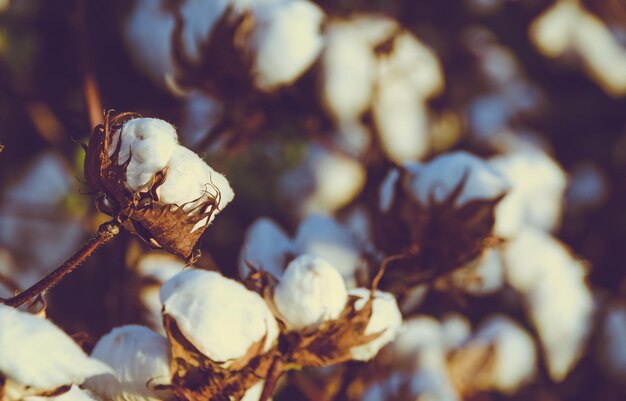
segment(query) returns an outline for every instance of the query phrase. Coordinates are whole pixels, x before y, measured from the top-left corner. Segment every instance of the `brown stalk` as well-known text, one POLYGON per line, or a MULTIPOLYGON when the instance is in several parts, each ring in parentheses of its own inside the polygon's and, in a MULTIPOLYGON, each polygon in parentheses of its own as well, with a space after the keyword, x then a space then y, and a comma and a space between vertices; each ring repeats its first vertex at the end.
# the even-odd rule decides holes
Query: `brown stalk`
POLYGON ((89 239, 79 250, 60 266, 52 272, 29 288, 9 299, 0 299, 0 303, 13 307, 17 307, 43 294, 56 285, 66 276, 78 267, 95 251, 114 237, 120 232, 120 223, 115 220, 113 220, 101 225, 94 236, 89 239))

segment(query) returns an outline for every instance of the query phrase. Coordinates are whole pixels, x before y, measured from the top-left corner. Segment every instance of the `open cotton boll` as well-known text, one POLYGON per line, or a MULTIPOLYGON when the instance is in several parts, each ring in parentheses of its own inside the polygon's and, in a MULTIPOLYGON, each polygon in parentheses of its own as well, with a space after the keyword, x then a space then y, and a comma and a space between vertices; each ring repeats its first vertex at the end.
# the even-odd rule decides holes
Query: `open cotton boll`
POLYGON ((165 168, 173 153, 178 147, 177 135, 174 127, 166 121, 154 118, 136 118, 125 123, 122 128, 113 134, 108 156, 112 156, 119 146, 118 164, 122 165, 130 159, 126 172, 126 184, 130 190, 135 191, 149 182, 155 174, 165 168), (118 143, 121 137, 121 144, 118 143))
POLYGON ((184 210, 192 210, 194 206, 202 203, 211 198, 220 199, 216 210, 211 216, 210 223, 214 218, 234 197, 234 193, 226 178, 207 165, 199 156, 189 149, 179 146, 172 153, 167 165, 167 177, 164 183, 158 189, 161 202, 166 204, 185 205, 184 210))
POLYGON ((322 47, 323 41, 321 33, 321 27, 324 17, 323 11, 313 3, 305 0, 276 1, 275 3, 253 6, 254 26, 249 45, 255 57, 252 68, 252 73, 256 86, 262 90, 269 91, 279 86, 291 83, 306 71, 316 59, 322 47))
POLYGON ((72 385, 68 391, 56 396, 47 397, 41 396, 30 396, 24 397, 23 401, 99 401, 101 400, 89 391, 82 389, 76 385, 72 385))
POLYGON ((288 266, 279 283, 274 290, 273 300, 277 310, 288 329, 293 330, 303 329, 314 326, 328 320, 333 320, 339 317, 345 307, 348 298, 345 284, 339 272, 331 265, 322 259, 307 255, 302 255, 293 260, 288 266))
POLYGON ((170 354, 168 341, 162 336, 145 327, 134 325, 129 325, 116 328, 99 340, 92 352, 91 356, 108 364, 113 370, 113 374, 106 374, 93 377, 86 381, 85 386, 108 401, 157 401, 171 397, 171 393, 167 390, 153 390, 154 386, 170 384, 170 354))
POLYGON ((526 224, 547 231, 555 230, 560 222, 562 212, 564 195, 567 184, 567 176, 558 164, 544 152, 538 148, 525 147, 517 151, 492 158, 489 162, 492 167, 508 180, 512 188, 496 207, 494 233, 499 236, 506 238, 513 238, 526 224))
POLYGON ((623 304, 614 304, 609 306, 603 322, 600 340, 598 342, 598 347, 600 362, 606 371, 614 378, 623 383, 626 376, 626 306, 623 304))
POLYGON ((518 324, 505 316, 497 315, 490 318, 481 325, 477 332, 469 342, 466 347, 492 347, 494 354, 492 374, 486 389, 493 389, 508 394, 512 394, 533 377, 537 369, 536 352, 533 338, 518 324))
POLYGON ((454 204, 459 208, 469 202, 479 200, 492 200, 504 194, 510 188, 507 180, 484 160, 464 151, 457 151, 442 155, 425 164, 415 164, 406 166, 410 173, 410 178, 407 185, 415 199, 423 205, 429 205, 431 197, 437 203, 441 203, 466 179, 464 186, 454 204))
POLYGON ((355 284, 355 275, 362 263, 362 256, 364 252, 363 246, 350 231, 348 228, 341 225, 332 218, 325 216, 313 214, 306 218, 299 226, 294 241, 296 251, 300 254, 309 254, 321 258, 325 260, 338 270, 343 278, 349 286, 355 284))
MULTIPOLYGON (((366 335, 381 333, 381 335, 368 343, 351 349, 352 356, 354 360, 367 361, 375 357, 380 349, 393 340, 396 336, 402 324, 402 317, 395 298, 391 293, 380 291, 376 291, 374 295, 375 297, 372 306, 372 313, 369 321, 364 333, 366 335)), ((349 291, 349 296, 355 296, 359 298, 354 305, 356 310, 360 310, 370 298, 371 290, 364 288, 357 288, 349 291)))
POLYGON ((49 321, 18 310, 14 308, 0 304, 0 375, 19 385, 40 391, 47 391, 71 384, 81 384, 86 378, 96 375, 110 373, 110 368, 101 362, 88 357, 74 341, 56 326, 49 321))
POLYGON ((261 217, 254 221, 247 230, 244 242, 239 259, 239 270, 242 277, 246 277, 249 272, 247 262, 251 263, 254 267, 263 269, 276 277, 282 276, 283 271, 287 264, 287 260, 295 253, 295 248, 290 239, 281 227, 269 218, 261 217))
POLYGON ((203 354, 215 362, 226 363, 242 358, 251 346, 265 338, 264 351, 270 350, 278 335, 277 323, 263 298, 256 293, 248 290, 241 284, 214 272, 195 270, 181 273, 166 282, 162 288, 163 314, 173 318, 183 336, 203 354))
POLYGON ((582 354, 592 324, 591 320, 594 308, 594 301, 590 290, 586 282, 586 268, 583 262, 574 258, 562 244, 548 234, 536 229, 527 228, 514 240, 509 243, 503 252, 507 282, 523 296, 528 314, 539 335, 550 375, 556 381, 562 381, 582 354))

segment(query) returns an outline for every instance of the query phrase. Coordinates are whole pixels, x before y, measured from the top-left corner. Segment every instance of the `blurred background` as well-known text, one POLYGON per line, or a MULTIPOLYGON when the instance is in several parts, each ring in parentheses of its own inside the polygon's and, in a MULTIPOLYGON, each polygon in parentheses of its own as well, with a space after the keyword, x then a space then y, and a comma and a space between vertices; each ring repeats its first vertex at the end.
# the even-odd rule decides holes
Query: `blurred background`
MULTIPOLYGON (((369 254, 391 256, 404 241, 379 209, 379 189, 390 170, 407 163, 424 162, 457 150, 465 150, 486 160, 531 146, 557 167, 521 170, 516 173, 519 184, 555 179, 527 202, 538 206, 543 195, 556 186, 558 207, 545 228, 584 263, 583 283, 594 309, 577 326, 584 334, 571 346, 577 349, 563 375, 554 374, 540 355, 531 380, 507 390, 454 388, 461 399, 618 400, 625 398, 626 353, 626 3, 621 0, 453 0, 428 1, 321 0, 293 7, 284 0, 248 6, 245 1, 189 0, 85 1, 0 0, 0 167, 0 268, 6 297, 13 287, 25 288, 63 262, 107 217, 96 210, 93 196, 82 182, 83 148, 95 123, 102 120, 102 110, 134 111, 167 120, 178 128, 181 142, 203 156, 210 165, 227 176, 237 196, 202 237, 200 267, 220 270, 230 277, 238 276, 243 246, 252 241, 248 229, 260 216, 268 217, 290 237, 308 215, 331 216, 369 246, 369 254)), ((125 232, 91 258, 48 295, 48 316, 69 333, 84 332, 96 339, 116 326, 129 323, 159 324, 146 315, 146 290, 158 288, 160 273, 138 267, 148 247, 125 232)), ((495 313, 513 318, 549 353, 525 297, 511 299, 511 282, 487 293, 434 291, 406 310, 407 317, 427 315, 441 321, 452 312, 460 316, 475 327, 495 313)), ((335 399, 452 399, 414 387, 408 394, 388 389, 381 367, 390 361, 348 368, 361 380, 354 389, 345 384, 335 399)), ((294 378, 277 399, 313 399, 311 387, 294 378)), ((569 313, 570 301, 556 288, 545 302, 558 304, 557 315, 569 313)), ((326 372, 308 379, 324 382, 326 372)), ((410 371, 418 378, 419 367, 410 371)))

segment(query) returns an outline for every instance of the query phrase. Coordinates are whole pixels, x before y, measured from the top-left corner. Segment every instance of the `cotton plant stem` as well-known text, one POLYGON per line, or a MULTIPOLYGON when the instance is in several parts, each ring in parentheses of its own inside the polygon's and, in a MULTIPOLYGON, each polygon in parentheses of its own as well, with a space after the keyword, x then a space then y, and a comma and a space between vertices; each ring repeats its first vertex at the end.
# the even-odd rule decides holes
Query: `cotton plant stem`
POLYGON ((60 282, 66 276, 77 268, 95 251, 115 237, 120 231, 120 223, 115 220, 113 220, 101 225, 95 235, 88 240, 79 250, 64 263, 52 272, 35 284, 14 297, 7 299, 0 299, 0 302, 9 306, 17 307, 45 293, 60 282))

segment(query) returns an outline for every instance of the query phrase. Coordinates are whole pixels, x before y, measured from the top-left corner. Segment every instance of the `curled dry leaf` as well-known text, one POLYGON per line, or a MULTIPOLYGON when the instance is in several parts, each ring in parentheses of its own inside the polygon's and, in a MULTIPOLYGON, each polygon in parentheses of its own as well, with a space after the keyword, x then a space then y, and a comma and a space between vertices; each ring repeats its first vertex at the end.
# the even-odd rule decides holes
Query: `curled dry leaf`
POLYGON ((119 160, 122 139, 118 140, 115 148, 111 151, 113 133, 122 129, 125 123, 133 119, 142 118, 140 114, 130 112, 117 114, 108 111, 104 123, 94 128, 88 146, 84 146, 86 153, 84 165, 84 174, 87 185, 95 192, 99 194, 99 209, 121 221, 128 230, 137 235, 154 248, 163 248, 176 255, 184 258, 191 263, 195 256, 194 248, 200 237, 208 225, 202 223, 210 221, 210 217, 217 211, 221 200, 220 192, 216 185, 210 184, 217 195, 193 200, 183 205, 164 204, 159 202, 158 188, 164 183, 167 177, 167 167, 156 173, 148 183, 133 191, 126 185, 126 172, 132 157, 132 150, 128 160, 119 160))

